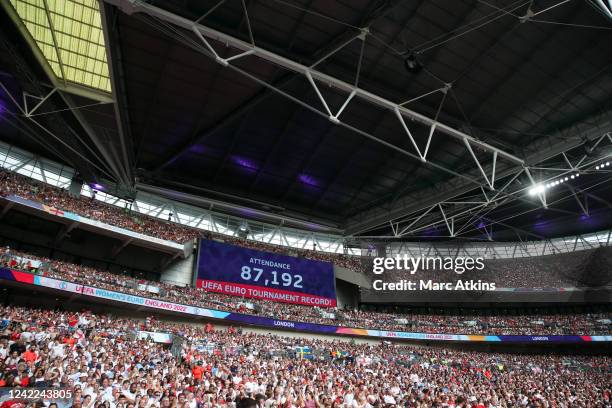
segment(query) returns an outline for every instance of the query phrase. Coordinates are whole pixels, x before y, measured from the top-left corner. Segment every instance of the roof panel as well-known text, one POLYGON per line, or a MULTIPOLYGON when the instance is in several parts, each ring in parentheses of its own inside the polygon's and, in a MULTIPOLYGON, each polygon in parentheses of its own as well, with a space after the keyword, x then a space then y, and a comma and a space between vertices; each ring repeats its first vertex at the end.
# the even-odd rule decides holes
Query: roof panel
POLYGON ((11 4, 57 78, 106 92, 111 92, 111 86, 98 1, 91 0, 10 0, 11 4))

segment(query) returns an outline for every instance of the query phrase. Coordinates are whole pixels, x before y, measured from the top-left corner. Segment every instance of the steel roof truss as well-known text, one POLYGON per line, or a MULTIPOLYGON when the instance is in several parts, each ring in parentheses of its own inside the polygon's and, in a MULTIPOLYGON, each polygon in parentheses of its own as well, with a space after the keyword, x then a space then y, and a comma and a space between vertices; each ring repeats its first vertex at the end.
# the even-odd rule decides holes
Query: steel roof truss
MULTIPOLYGON (((470 152, 474 157, 473 146, 485 151, 496 153, 495 160, 500 156, 515 165, 523 166, 524 161, 512 154, 490 145, 438 121, 401 106, 397 103, 336 78, 310 67, 257 46, 211 28, 200 23, 201 19, 192 21, 152 5, 131 0, 106 0, 109 4, 114 4, 129 13, 138 11, 191 31, 195 34, 215 61, 225 66, 229 66, 231 62, 248 55, 254 55, 261 59, 304 76, 308 80, 315 91, 324 108, 324 112, 310 106, 314 110, 327 116, 332 123, 341 124, 339 116, 356 96, 365 101, 384 109, 395 111, 415 148, 421 161, 426 161, 426 155, 435 130, 462 141, 467 147, 470 152), (348 97, 336 114, 333 114, 325 98, 319 89, 318 82, 348 93, 348 97), (430 127, 427 145, 425 151, 421 152, 407 127, 404 116, 414 121, 430 127), (217 52, 209 40, 214 40, 243 52, 229 58, 222 58, 217 52)), ((344 42, 323 57, 324 59, 338 51, 356 38, 361 37, 365 40, 367 32, 362 30, 358 35, 344 42)), ((489 178, 482 170, 481 162, 476 159, 476 163, 488 186, 492 186, 494 177, 489 178)), ((434 167, 439 170, 456 175, 453 171, 435 163, 434 167)), ((377 138, 369 137, 373 140, 398 150, 398 148, 377 138)), ((243 74, 247 73, 238 67, 232 64, 233 68, 243 74)), ((366 133, 358 129, 353 129, 365 137, 366 133)), ((289 97, 286 93, 277 90, 280 94, 289 97)), ((248 74, 249 78, 256 79, 252 74, 248 74)), ((473 183, 478 184, 477 180, 470 179, 473 183)), ((353 128, 345 123, 341 123, 347 127, 353 128)), ((272 86, 266 82, 265 86, 272 86)), ((247 20, 249 15, 244 15, 247 20)))
POLYGON ((23 92, 24 114, 25 117, 30 117, 43 103, 57 91, 57 89, 55 86, 46 96, 42 97, 32 95, 26 92, 23 92), (29 109, 28 104, 28 98, 38 99, 40 101, 31 109, 29 109))
MULTIPOLYGON (((513 176, 504 185, 496 194, 485 202, 459 201, 446 201, 430 207, 416 218, 412 219, 408 225, 399 231, 400 222, 395 223, 394 234, 397 237, 407 236, 423 230, 430 227, 435 227, 443 221, 449 231, 449 237, 455 237, 459 235, 463 235, 475 229, 480 229, 478 227, 466 230, 472 223, 475 218, 480 218, 485 219, 485 215, 494 209, 503 202, 516 199, 529 187, 524 187, 508 193, 504 193, 512 183, 524 172, 525 172, 532 183, 535 184, 528 169, 524 168, 513 176), (441 218, 412 229, 417 223, 435 207, 440 208, 441 218), (451 215, 441 206, 450 204, 455 206, 469 204, 476 204, 468 209, 462 210, 451 215), (455 221, 469 216, 467 221, 458 229, 455 228, 455 221), (484 213, 480 212, 488 207, 487 211, 484 213)), ((588 201, 586 200, 587 193, 574 192, 572 193, 578 201, 581 209, 584 214, 589 214, 588 201), (582 194, 585 198, 584 203, 577 195, 582 194)), ((582 167, 587 168, 600 159, 592 160, 582 166, 583 161, 587 157, 582 157, 580 161, 581 164, 574 168, 566 169, 564 174, 581 170, 582 167)), ((515 228, 500 221, 489 220, 490 222, 489 226, 496 224, 502 225, 511 228, 515 228)), ((609 134, 603 134, 597 141, 598 146, 602 140, 608 138, 612 143, 612 139, 609 134)), ((600 202, 612 207, 612 203, 599 199, 600 202)), ((486 232, 488 238, 491 238, 492 231, 486 232)), ((543 180, 540 182, 545 183, 551 180, 543 180)), ((591 197, 592 199, 596 200, 599 198, 591 197)), ((545 196, 543 203, 546 204, 545 196)), ((558 176, 549 178, 553 179, 558 176)))
POLYGON ((568 184, 564 184, 564 185, 570 192, 578 204, 584 215, 589 216, 589 214, 588 195, 584 194, 582 200, 579 196, 580 193, 570 185, 568 184))

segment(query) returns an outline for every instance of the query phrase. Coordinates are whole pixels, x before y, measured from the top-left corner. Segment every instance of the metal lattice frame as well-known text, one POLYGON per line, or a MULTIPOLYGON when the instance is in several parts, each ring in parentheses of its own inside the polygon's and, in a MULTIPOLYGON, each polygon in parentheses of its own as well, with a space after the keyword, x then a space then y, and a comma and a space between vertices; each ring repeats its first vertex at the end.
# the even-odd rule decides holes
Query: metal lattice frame
MULTIPOLYGON (((364 28, 310 65, 310 67, 267 50, 256 45, 252 32, 249 31, 250 43, 211 28, 201 23, 213 10, 212 9, 197 20, 192 21, 152 5, 137 0, 104 0, 110 4, 115 5, 128 14, 143 13, 155 18, 160 24, 169 24, 192 32, 199 42, 180 33, 176 32, 186 44, 211 58, 221 65, 241 74, 267 88, 318 114, 326 117, 334 124, 348 128, 367 138, 421 162, 437 170, 465 180, 475 186, 486 185, 491 191, 496 191, 495 181, 499 162, 503 161, 508 166, 521 169, 525 165, 524 160, 504 150, 498 148, 445 124, 435 118, 431 118, 411 110, 405 107, 406 102, 394 102, 359 87, 363 46, 356 70, 355 82, 351 84, 317 70, 316 66, 354 41, 366 41, 369 31, 364 28), (368 132, 342 121, 341 115, 355 98, 381 108, 394 112, 399 124, 410 141, 414 150, 409 151, 385 141, 368 132), (321 105, 317 107, 291 95, 274 85, 258 78, 233 63, 248 56, 254 56, 302 76, 308 81, 316 94, 321 105), (433 162, 429 159, 430 147, 433 137, 443 135, 458 141, 473 160, 475 171, 459 173, 443 165, 433 162), (346 94, 346 99, 337 111, 333 111, 321 90, 322 85, 328 86, 346 94), (414 129, 413 122, 429 127, 427 143, 420 147, 413 136, 414 129), (226 58, 221 57, 214 46, 216 42, 237 50, 235 54, 226 58), (490 155, 491 170, 485 171, 485 162, 476 154, 476 150, 490 155)), ((244 7, 245 19, 250 27, 248 15, 244 7)))
MULTIPOLYGON (((484 189, 481 189, 482 197, 481 201, 447 201, 437 204, 445 224, 449 232, 449 237, 457 237, 476 230, 472 224, 474 220, 483 219, 487 222, 482 228, 485 234, 491 239, 491 231, 486 229, 498 223, 512 229, 518 230, 515 227, 503 224, 503 221, 488 220, 485 215, 502 202, 506 204, 517 200, 529 200, 524 198, 526 192, 531 186, 517 186, 512 182, 518 178, 520 173, 510 179, 498 193, 489 197, 484 189), (458 211, 453 209, 472 204, 471 207, 458 211), (460 227, 455 228, 455 224, 462 220, 460 227), (506 192, 511 186, 515 187, 510 191, 506 192)), ((610 154, 591 159, 585 154, 574 164, 567 161, 568 167, 544 168, 538 168, 542 170, 548 170, 549 176, 539 181, 541 185, 557 179, 591 169, 598 163, 611 157, 610 154)), ((440 224, 439 220, 417 224, 426 215, 436 207, 434 206, 404 222, 410 223, 400 230, 400 225, 406 225, 399 222, 392 226, 396 237, 404 237, 440 224)), ((599 201, 612 209, 612 204, 592 193, 575 188, 568 184, 563 184, 570 192, 569 196, 574 198, 583 214, 589 215, 588 198, 599 201)), ((612 144, 612 135, 608 132, 597 139, 594 146, 612 144)), ((546 191, 538 195, 546 207, 555 210, 553 203, 547 202, 546 191)), ((527 231, 527 235, 541 239, 545 238, 527 231)), ((567 160, 567 156, 562 152, 563 157, 567 160)))
MULTIPOLYGON (((515 227, 503 224, 503 221, 488 220, 485 215, 502 203, 506 204, 516 200, 529 201, 523 196, 531 186, 516 186, 513 182, 522 174, 519 172, 509 179, 500 190, 492 196, 488 196, 486 190, 481 188, 481 196, 474 196, 473 201, 442 201, 399 222, 389 222, 395 238, 406 237, 427 229, 441 224, 440 216, 449 233, 448 237, 452 238, 464 235, 475 230, 472 224, 474 220, 483 219, 487 221, 483 227, 485 235, 491 239, 491 232, 488 228, 495 224, 499 224, 518 231, 515 227), (436 209, 440 210, 438 216, 431 215, 428 219, 424 218, 436 209)), ((538 168, 542 170, 548 170, 550 176, 539 181, 541 185, 561 177, 572 175, 591 168, 602 160, 612 157, 610 154, 593 159, 584 154, 574 165, 567 161, 568 167, 544 168, 538 168)), ((577 189, 568 184, 564 184, 566 188, 570 190, 570 194, 578 203, 582 213, 589 215, 588 204, 588 198, 601 202, 612 209, 612 204, 589 192, 577 189)), ((609 132, 597 138, 594 147, 604 144, 612 144, 612 136, 609 132)), ((546 207, 555 203, 547 203, 545 191, 537 195, 546 207)), ((531 232, 519 231, 540 239, 545 238, 531 232)), ((554 206, 550 206, 551 210, 555 210, 554 206)), ((566 154, 561 155, 567 160, 566 154)))
MULTIPOLYGON (((491 197, 499 198, 494 203, 508 196, 507 190, 512 182, 523 175, 533 184, 535 180, 531 177, 531 171, 544 171, 555 176, 559 176, 558 172, 567 172, 576 171, 587 160, 584 156, 575 163, 563 163, 557 168, 542 168, 539 164, 556 158, 565 160, 563 155, 588 141, 594 144, 600 145, 610 141, 610 130, 612 126, 612 112, 606 111, 601 114, 588 118, 584 122, 578 123, 557 134, 536 141, 524 149, 527 153, 526 161, 529 165, 519 169, 509 168, 497 171, 498 180, 504 180, 503 185, 495 192, 487 192, 480 188, 481 194, 477 199, 479 205, 482 201, 491 202, 491 197)), ((355 235, 389 223, 404 224, 406 220, 412 220, 426 210, 440 203, 453 204, 463 196, 475 190, 471 184, 459 179, 451 180, 411 194, 397 200, 385 209, 374 208, 351 218, 348 222, 345 231, 346 235, 355 235)), ((546 194, 538 194, 541 206, 546 206, 546 194)))
MULTIPOLYGON (((90 153, 98 160, 99 165, 88 158, 69 144, 38 120, 40 115, 51 115, 56 112, 47 112, 37 113, 41 106, 57 91, 63 98, 67 98, 62 93, 60 89, 56 87, 43 96, 32 95, 25 92, 22 93, 22 105, 18 102, 15 96, 10 93, 4 82, 0 81, 0 90, 11 101, 17 112, 16 114, 9 113, 16 117, 20 116, 36 126, 40 130, 66 148, 98 170, 102 174, 124 185, 130 186, 133 184, 125 173, 121 171, 123 167, 119 161, 114 160, 113 156, 96 133, 88 125, 86 121, 80 115, 78 111, 80 108, 90 106, 89 104, 79 107, 70 107, 65 110, 71 110, 89 137, 100 153, 96 153, 89 145, 81 140, 90 153), (31 107, 31 100, 37 101, 35 105, 31 107)), ((80 138, 81 137, 72 130, 74 137, 80 138)), ((96 105, 107 102, 99 102, 94 104, 96 105)), ((70 105, 66 99, 67 104, 70 105)))
POLYGON ((466 242, 454 245, 425 242, 418 243, 412 242, 405 242, 394 244, 389 244, 386 249, 387 256, 394 256, 398 254, 417 257, 434 253, 442 257, 481 257, 488 259, 518 258, 550 255, 592 249, 602 246, 610 246, 612 242, 612 229, 593 233, 578 235, 540 241, 517 241, 513 243, 473 242, 466 242))

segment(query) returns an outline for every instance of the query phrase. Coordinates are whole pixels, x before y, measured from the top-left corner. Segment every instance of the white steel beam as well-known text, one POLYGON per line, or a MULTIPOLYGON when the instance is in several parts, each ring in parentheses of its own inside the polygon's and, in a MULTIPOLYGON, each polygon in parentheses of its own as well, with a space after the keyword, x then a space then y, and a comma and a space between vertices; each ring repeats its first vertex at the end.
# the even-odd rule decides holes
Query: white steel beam
MULTIPOLYGON (((527 159, 528 166, 517 168, 516 166, 508 167, 506 162, 496 165, 496 181, 512 177, 506 184, 511 184, 518 176, 522 175, 526 168, 553 158, 564 152, 569 151, 583 144, 588 140, 592 142, 594 148, 608 139, 612 142, 609 130, 612 125, 612 111, 608 110, 592 116, 588 120, 571 126, 540 140, 535 141, 526 147, 525 151, 530 152, 527 159)), ((367 231, 384 224, 390 220, 397 221, 411 216, 439 202, 449 201, 474 190, 472 186, 459 179, 454 179, 439 184, 423 191, 419 191, 401 198, 390 207, 369 209, 351 217, 345 225, 346 235, 356 235, 367 231)), ((496 188, 491 200, 495 200, 506 187, 496 188)), ((588 158, 585 154, 574 167, 583 167, 588 158)), ((570 173, 569 169, 565 169, 562 174, 570 173)), ((486 166, 487 171, 492 166, 486 166)))
POLYGON ((589 216, 588 201, 588 196, 584 194, 584 204, 578 195, 575 189, 569 184, 564 184, 565 186, 570 192, 578 204, 582 211, 585 215, 589 216))
MULTIPOLYGON (((447 215, 448 211, 442 211, 441 204, 460 204, 463 202, 445 201, 438 204, 442 212, 442 219, 427 220, 424 224, 416 227, 409 231, 407 230, 417 222, 412 222, 408 227, 403 229, 398 236, 406 236, 438 224, 442 221, 445 222, 448 228, 451 233, 449 237, 461 235, 479 228, 473 228, 466 230, 475 218, 479 218, 486 219, 485 215, 501 203, 518 199, 530 187, 522 187, 508 193, 504 192, 523 170, 510 179, 502 188, 502 189, 486 202, 478 203, 469 208, 461 210, 451 215, 447 215), (454 225, 448 221, 460 220, 466 217, 470 218, 456 231, 454 225), (479 212, 487 208, 488 210, 484 212, 479 212)), ((599 159, 594 159, 584 164, 584 169, 591 166, 599 159)), ((512 229, 513 227, 500 221, 495 221, 490 224, 496 223, 512 229)), ((588 205, 582 208, 585 213, 588 212, 588 205)), ((420 221, 424 214, 423 214, 414 221, 420 221)), ((571 171, 577 171, 582 168, 580 166, 571 171)), ((531 234, 542 239, 539 235, 531 234)), ((546 183, 548 179, 541 182, 546 183)), ((543 203, 547 204, 545 198, 543 203)), ((588 193, 580 192, 584 195, 588 193)), ((528 172, 525 173, 530 176, 528 172)))
POLYGON ((43 103, 57 91, 57 88, 54 87, 47 95, 41 98, 41 97, 30 95, 24 92, 23 96, 25 116, 30 117, 43 103), (27 99, 28 97, 37 99, 40 101, 31 109, 28 108, 27 99))
MULTIPOLYGON (((436 122, 436 127, 439 131, 459 140, 465 140, 470 144, 486 151, 494 152, 498 151, 498 155, 518 165, 524 165, 523 159, 473 137, 450 126, 435 121, 435 120, 373 93, 290 59, 202 24, 177 15, 154 5, 137 0, 103 0, 108 3, 116 6, 127 14, 138 13, 143 13, 187 30, 195 32, 199 36, 225 44, 242 51, 252 51, 252 54, 269 62, 289 70, 304 75, 309 75, 312 79, 347 93, 355 92, 355 96, 383 108, 391 110, 399 110, 401 114, 417 122, 430 127, 436 122)), ((205 39, 208 48, 212 50, 209 42, 205 39)))
POLYGON ((322 62, 333 55, 358 38, 365 39, 365 35, 367 35, 367 29, 362 29, 353 36, 352 36, 327 53, 319 59, 314 63, 310 65, 310 68, 314 68, 322 62))
POLYGON ((53 43, 56 53, 58 60, 58 64, 59 64, 63 82, 66 83, 66 77, 63 60, 62 59, 62 55, 59 48, 53 22, 49 8, 47 0, 43 0, 44 9, 51 34, 53 43))
POLYGON ((448 219, 442 206, 442 204, 438 204, 438 206, 442 215, 444 221, 449 231, 450 237, 454 237, 455 236, 454 227, 454 217, 451 217, 448 219), (450 223, 449 222, 450 219, 450 223))
POLYGON ((435 206, 432 206, 424 212, 414 220, 407 226, 402 229, 399 233, 400 236, 405 234, 406 232, 407 231, 422 218, 435 208, 437 206, 433 205, 435 206))

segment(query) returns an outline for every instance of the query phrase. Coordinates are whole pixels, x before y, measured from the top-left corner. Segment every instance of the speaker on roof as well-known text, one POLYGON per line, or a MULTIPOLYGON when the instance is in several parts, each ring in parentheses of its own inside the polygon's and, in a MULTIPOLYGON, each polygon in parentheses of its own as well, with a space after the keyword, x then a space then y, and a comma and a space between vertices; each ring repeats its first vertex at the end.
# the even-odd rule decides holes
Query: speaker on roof
POLYGON ((81 197, 80 196, 83 184, 83 180, 77 175, 75 175, 72 179, 69 188, 69 193, 73 196, 77 198, 81 197))

